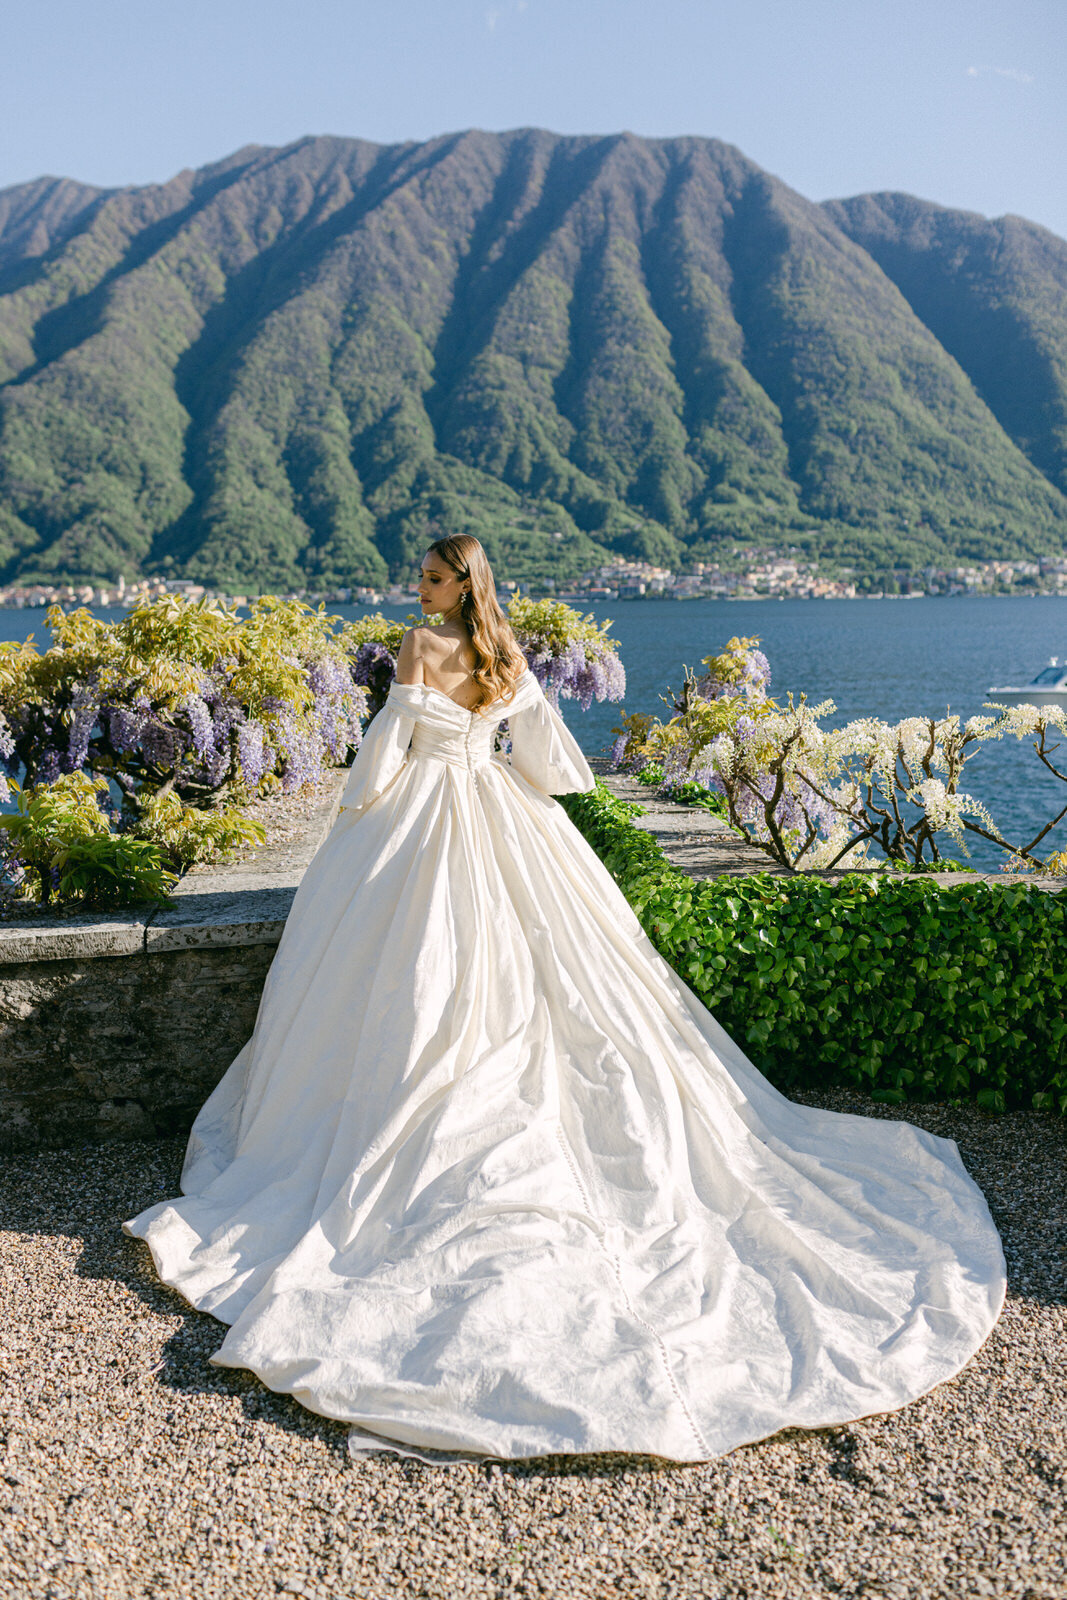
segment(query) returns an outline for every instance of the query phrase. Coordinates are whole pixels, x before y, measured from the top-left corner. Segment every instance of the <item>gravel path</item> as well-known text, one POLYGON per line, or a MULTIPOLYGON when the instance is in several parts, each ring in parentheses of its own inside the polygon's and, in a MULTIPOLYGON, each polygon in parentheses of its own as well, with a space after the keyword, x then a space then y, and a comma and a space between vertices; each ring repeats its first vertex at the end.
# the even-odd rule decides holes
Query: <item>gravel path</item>
MULTIPOLYGON (((25 1597, 321 1597, 665 1597, 900 1597, 1016 1596, 1047 1600, 1067 1597, 1067 1263, 1067 1124, 1035 1113, 990 1118, 970 1109, 908 1108, 909 1119, 955 1138, 988 1196, 1005 1239, 1012 1280, 1007 1311, 985 1347, 959 1378, 901 1412, 817 1433, 788 1433, 702 1466, 675 1466, 655 1458, 616 1455, 433 1467, 382 1455, 356 1462, 346 1454, 346 1431, 265 1390, 252 1376, 205 1365, 223 1330, 157 1282, 146 1246, 119 1233, 120 1220, 176 1192, 183 1141, 100 1146, 9 1159, 0 1181, 0 1395, 0 1596, 25 1597)), ((809 1101, 888 1117, 900 1114, 838 1091, 809 1101)))

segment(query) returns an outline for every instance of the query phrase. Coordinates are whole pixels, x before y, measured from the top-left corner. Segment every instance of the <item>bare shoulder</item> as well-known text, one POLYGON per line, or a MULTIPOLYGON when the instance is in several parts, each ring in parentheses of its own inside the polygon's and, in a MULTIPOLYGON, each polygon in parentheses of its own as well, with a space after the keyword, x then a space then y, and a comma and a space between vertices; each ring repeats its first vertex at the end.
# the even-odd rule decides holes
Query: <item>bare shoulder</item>
POLYGON ((436 642, 432 637, 434 630, 426 625, 415 625, 407 630, 402 638, 397 660, 396 680, 405 684, 423 683, 424 679, 423 666, 434 659, 436 642))

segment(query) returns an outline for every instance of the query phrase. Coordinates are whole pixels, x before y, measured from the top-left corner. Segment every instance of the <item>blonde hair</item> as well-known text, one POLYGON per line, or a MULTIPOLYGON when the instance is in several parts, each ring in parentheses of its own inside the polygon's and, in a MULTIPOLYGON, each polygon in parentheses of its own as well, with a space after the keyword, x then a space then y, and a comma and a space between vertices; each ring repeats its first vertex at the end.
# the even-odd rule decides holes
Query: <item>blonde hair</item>
POLYGON ((478 709, 512 693, 527 664, 509 622, 497 602, 495 581, 483 547, 474 535, 460 534, 439 539, 431 544, 427 553, 437 555, 460 580, 469 581, 469 593, 463 596, 461 617, 468 630, 475 657, 473 676, 479 692, 474 709, 478 709))

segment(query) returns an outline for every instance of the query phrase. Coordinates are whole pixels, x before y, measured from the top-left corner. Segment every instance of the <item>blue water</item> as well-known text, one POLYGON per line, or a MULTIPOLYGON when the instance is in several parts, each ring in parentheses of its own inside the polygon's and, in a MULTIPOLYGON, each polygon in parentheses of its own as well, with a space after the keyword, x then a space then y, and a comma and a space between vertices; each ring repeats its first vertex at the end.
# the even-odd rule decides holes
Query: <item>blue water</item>
MULTIPOLYGON (((908 715, 943 715, 947 708, 963 717, 981 713, 990 684, 1027 683, 1052 654, 1067 656, 1067 602, 1055 597, 955 597, 889 601, 655 601, 595 603, 588 608, 599 622, 610 616, 629 681, 624 709, 668 712, 658 697, 682 682, 684 663, 697 670, 702 657, 719 652, 732 635, 758 636, 771 664, 773 694, 806 693, 810 702, 832 699, 838 708, 834 724, 867 714, 893 721, 908 715)), ((1044 771, 1029 746, 1010 740, 986 747, 968 767, 964 787, 985 802, 1008 839, 1031 837, 1067 800, 1067 786, 1044 771)), ((609 750, 620 710, 615 705, 595 705, 585 714, 572 702, 563 702, 564 717, 588 755, 609 750)), ((43 649, 49 641, 43 611, 0 611, 0 639, 20 639, 32 632, 43 649)), ((1003 853, 978 841, 970 847, 975 865, 999 867, 1003 853)), ((1067 849, 1066 823, 1040 847, 1067 849)), ((362 615, 366 607, 337 606, 328 609, 345 618, 362 615)), ((405 618, 414 608, 382 608, 387 616, 405 618)), ((109 621, 123 616, 121 611, 100 611, 109 621)))

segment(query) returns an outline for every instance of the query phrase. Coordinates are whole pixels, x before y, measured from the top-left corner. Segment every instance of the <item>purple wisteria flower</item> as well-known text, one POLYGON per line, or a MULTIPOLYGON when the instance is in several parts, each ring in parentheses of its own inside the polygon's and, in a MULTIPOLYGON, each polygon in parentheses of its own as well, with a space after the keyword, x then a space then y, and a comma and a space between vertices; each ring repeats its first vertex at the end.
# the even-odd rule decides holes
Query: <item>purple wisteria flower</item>
MULTIPOLYGON (((362 734, 361 720, 366 714, 369 698, 367 687, 354 683, 352 673, 343 662, 332 656, 322 656, 308 666, 308 682, 315 700, 310 721, 334 761, 338 763, 343 761, 350 747, 358 747, 362 734)), ((395 660, 387 653, 395 673, 395 660)))
POLYGON ((615 652, 606 648, 596 648, 586 641, 576 640, 570 642, 561 653, 555 654, 550 646, 532 643, 523 647, 529 667, 544 691, 546 699, 558 710, 561 698, 578 699, 583 711, 588 710, 593 701, 621 700, 625 693, 626 680, 624 666, 615 652))
POLYGON ((734 681, 720 677, 714 672, 706 673, 695 681, 696 692, 703 698, 712 700, 743 698, 749 702, 761 702, 767 700, 771 676, 770 665, 764 653, 758 649, 750 649, 744 655, 740 680, 734 681))
MULTIPOLYGON (((188 721, 193 749, 201 760, 207 759, 209 753, 215 747, 215 730, 211 711, 205 699, 198 695, 188 697, 182 708, 188 721)), ((210 693, 210 683, 207 687, 210 693)))
POLYGON ((0 711, 0 760, 7 769, 11 770, 11 762, 17 759, 15 736, 5 716, 0 711))
POLYGON ((276 724, 277 743, 284 759, 281 780, 283 793, 290 793, 306 785, 318 784, 323 774, 322 758, 323 746, 311 731, 300 727, 293 713, 287 710, 279 715, 276 724))
POLYGON ((100 690, 94 680, 88 680, 75 687, 72 698, 67 747, 61 758, 61 768, 63 772, 70 773, 80 770, 86 762, 90 740, 97 723, 101 706, 100 690))
POLYGON ((352 684, 365 692, 368 713, 372 715, 378 711, 384 703, 396 673, 396 657, 384 644, 377 641, 367 641, 359 646, 350 660, 349 668, 352 684))
POLYGON ((151 706, 145 697, 140 696, 130 705, 108 703, 105 707, 103 714, 106 720, 108 737, 113 749, 120 754, 128 753, 137 749, 144 729, 152 714, 151 706))
POLYGON ((274 752, 271 747, 264 728, 258 721, 247 721, 237 729, 237 756, 242 778, 250 790, 254 791, 274 765, 274 752))

